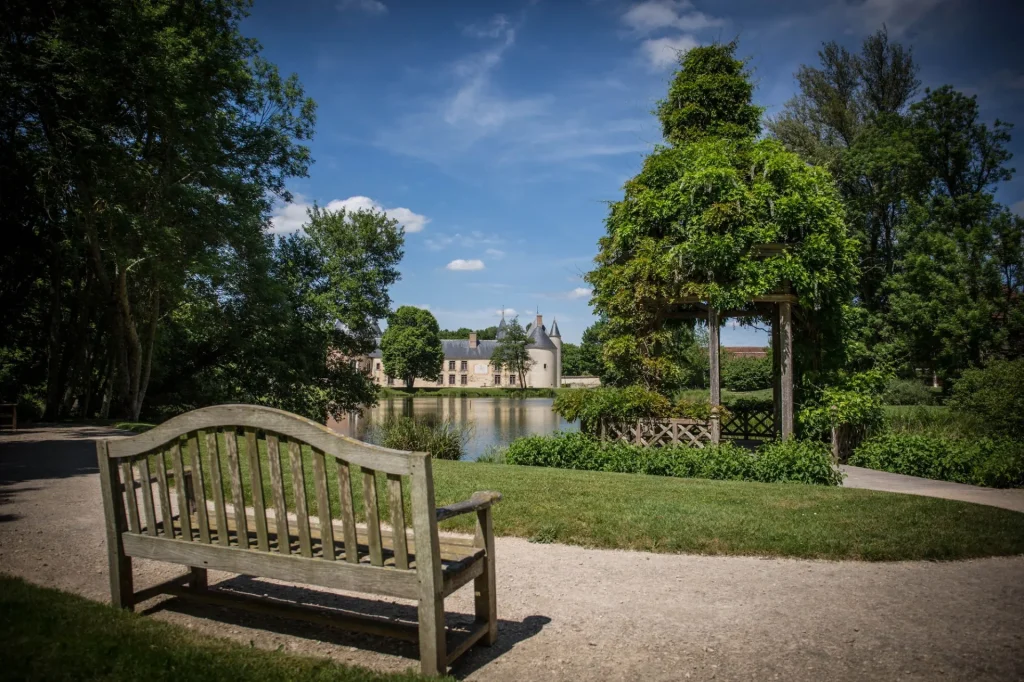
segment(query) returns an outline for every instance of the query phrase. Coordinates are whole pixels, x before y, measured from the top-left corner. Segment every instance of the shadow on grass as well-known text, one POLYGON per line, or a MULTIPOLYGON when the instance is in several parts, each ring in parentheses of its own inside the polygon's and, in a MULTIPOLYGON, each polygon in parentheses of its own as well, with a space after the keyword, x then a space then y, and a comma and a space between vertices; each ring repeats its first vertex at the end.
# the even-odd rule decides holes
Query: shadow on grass
MULTIPOLYGON (((418 646, 414 643, 392 638, 344 630, 342 625, 332 628, 305 621, 203 603, 185 598, 174 597, 155 604, 141 612, 147 614, 165 610, 235 626, 270 631, 278 634, 407 658, 411 667, 418 667, 419 655, 418 646)), ((211 591, 263 598, 386 618, 399 622, 415 624, 417 619, 416 605, 340 594, 291 585, 267 582, 246 576, 237 576, 211 586, 211 591)), ((457 660, 450 672, 457 677, 467 676, 511 650, 519 643, 539 633, 552 620, 545 616, 533 615, 518 621, 499 619, 497 643, 489 647, 477 644, 457 660)), ((473 624, 472 614, 446 613, 446 623, 449 628, 464 629, 473 624)))

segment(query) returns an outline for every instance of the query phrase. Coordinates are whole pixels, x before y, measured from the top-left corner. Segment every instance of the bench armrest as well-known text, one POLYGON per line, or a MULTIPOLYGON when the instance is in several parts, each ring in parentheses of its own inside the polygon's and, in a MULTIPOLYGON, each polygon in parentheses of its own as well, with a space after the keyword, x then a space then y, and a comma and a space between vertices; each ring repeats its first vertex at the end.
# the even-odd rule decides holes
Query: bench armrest
POLYGON ((489 508, 503 498, 500 492, 482 491, 476 492, 467 500, 462 501, 436 509, 436 517, 438 522, 466 513, 484 510, 489 508))

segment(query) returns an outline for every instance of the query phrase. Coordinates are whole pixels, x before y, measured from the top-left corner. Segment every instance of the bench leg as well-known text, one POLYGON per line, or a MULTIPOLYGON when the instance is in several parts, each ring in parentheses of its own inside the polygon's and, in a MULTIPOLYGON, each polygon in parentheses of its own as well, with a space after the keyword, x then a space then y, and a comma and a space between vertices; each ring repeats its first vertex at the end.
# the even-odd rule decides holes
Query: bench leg
POLYGON ((488 623, 488 632, 480 641, 488 646, 493 645, 497 638, 496 578, 495 567, 494 541, 491 510, 488 508, 477 512, 477 522, 476 543, 478 547, 484 547, 486 551, 485 563, 483 573, 474 580, 475 602, 475 611, 476 621, 480 623, 484 622, 488 623))
POLYGON ((104 509, 106 541, 108 553, 108 565, 112 604, 116 607, 132 610, 135 603, 133 586, 132 559, 125 553, 121 539, 121 535, 127 528, 121 482, 119 476, 117 461, 108 457, 106 441, 96 441, 104 509))
POLYGON ((189 587, 193 590, 198 591, 205 591, 208 586, 208 580, 207 569, 192 567, 190 571, 189 587))
POLYGON ((421 672, 425 675, 444 675, 447 671, 446 635, 444 613, 444 601, 440 595, 421 596, 418 606, 419 643, 421 666, 421 672))

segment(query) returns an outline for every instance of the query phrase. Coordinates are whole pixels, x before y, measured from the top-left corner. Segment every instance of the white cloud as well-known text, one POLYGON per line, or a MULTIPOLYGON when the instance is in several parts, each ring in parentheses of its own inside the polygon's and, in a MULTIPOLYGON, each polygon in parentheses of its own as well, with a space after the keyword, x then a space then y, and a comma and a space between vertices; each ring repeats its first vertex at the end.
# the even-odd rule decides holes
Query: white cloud
POLYGON ((710 16, 695 10, 690 2, 666 0, 648 0, 630 8, 622 17, 623 22, 635 30, 642 33, 671 28, 687 31, 695 31, 707 28, 721 26, 725 23, 722 19, 710 16))
POLYGON ((495 246, 504 244, 506 240, 494 234, 489 235, 477 230, 467 233, 439 234, 425 240, 426 246, 432 250, 441 250, 453 245, 465 248, 473 248, 483 246, 495 246))
POLYGON ((492 257, 496 259, 500 259, 505 256, 505 252, 501 250, 492 248, 487 248, 485 254, 492 257))
POLYGON ((844 2, 840 5, 842 13, 852 20, 859 22, 864 30, 874 31, 885 25, 891 37, 895 38, 900 36, 908 29, 922 19, 945 0, 865 0, 859 4, 844 2))
POLYGON ((592 294, 592 289, 585 287, 577 287, 568 293, 567 298, 572 299, 589 298, 592 294))
POLYGON ((699 45, 698 41, 691 35, 681 35, 676 37, 666 37, 646 40, 641 44, 641 49, 652 66, 658 69, 662 69, 676 64, 680 55, 699 45))
POLYGON ((503 14, 497 14, 488 21, 484 23, 470 24, 463 29, 463 33, 469 36, 479 38, 497 38, 510 28, 510 23, 507 17, 503 14))
MULTIPOLYGON (((325 208, 334 212, 343 208, 347 211, 371 210, 383 212, 390 218, 397 220, 407 233, 421 232, 430 219, 405 207, 385 208, 379 203, 366 196, 354 196, 341 200, 333 200, 327 203, 325 208)), ((293 232, 301 228, 307 220, 307 211, 313 204, 304 201, 302 196, 296 196, 295 202, 278 206, 271 219, 271 232, 276 234, 293 232)))
POLYGON ((385 14, 388 10, 387 6, 379 0, 341 0, 335 7, 340 11, 360 11, 367 14, 378 15, 385 14))
POLYGON ((467 260, 463 259, 455 259, 447 264, 446 268, 449 270, 458 271, 475 271, 484 269, 484 264, 482 260, 476 259, 471 259, 467 260))
POLYGON ((1024 199, 1016 202, 1010 206, 1011 211, 1018 216, 1024 217, 1024 199))

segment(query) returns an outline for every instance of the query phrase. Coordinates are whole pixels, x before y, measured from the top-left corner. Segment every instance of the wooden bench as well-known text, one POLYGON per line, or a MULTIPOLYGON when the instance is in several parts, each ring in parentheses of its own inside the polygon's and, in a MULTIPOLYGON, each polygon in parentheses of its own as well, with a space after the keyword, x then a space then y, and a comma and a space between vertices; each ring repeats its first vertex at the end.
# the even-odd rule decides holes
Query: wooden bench
POLYGON ((435 509, 431 459, 426 453, 388 450, 342 436, 312 421, 277 409, 246 405, 224 405, 187 412, 135 437, 97 441, 109 558, 111 593, 114 606, 130 609, 137 603, 164 593, 417 641, 424 674, 438 674, 477 641, 490 645, 497 637, 494 549, 491 508, 502 496, 484 491, 456 504, 435 509), (207 587, 207 569, 418 601, 418 624, 307 606, 278 604, 207 587), (190 567, 189 573, 145 590, 133 590, 132 557, 172 562, 190 567), (472 580, 475 591, 475 621, 469 629, 445 629, 444 598, 472 580), (439 536, 438 522, 465 513, 476 513, 476 538, 439 536), (389 528, 381 528, 380 496, 387 499, 389 528))

